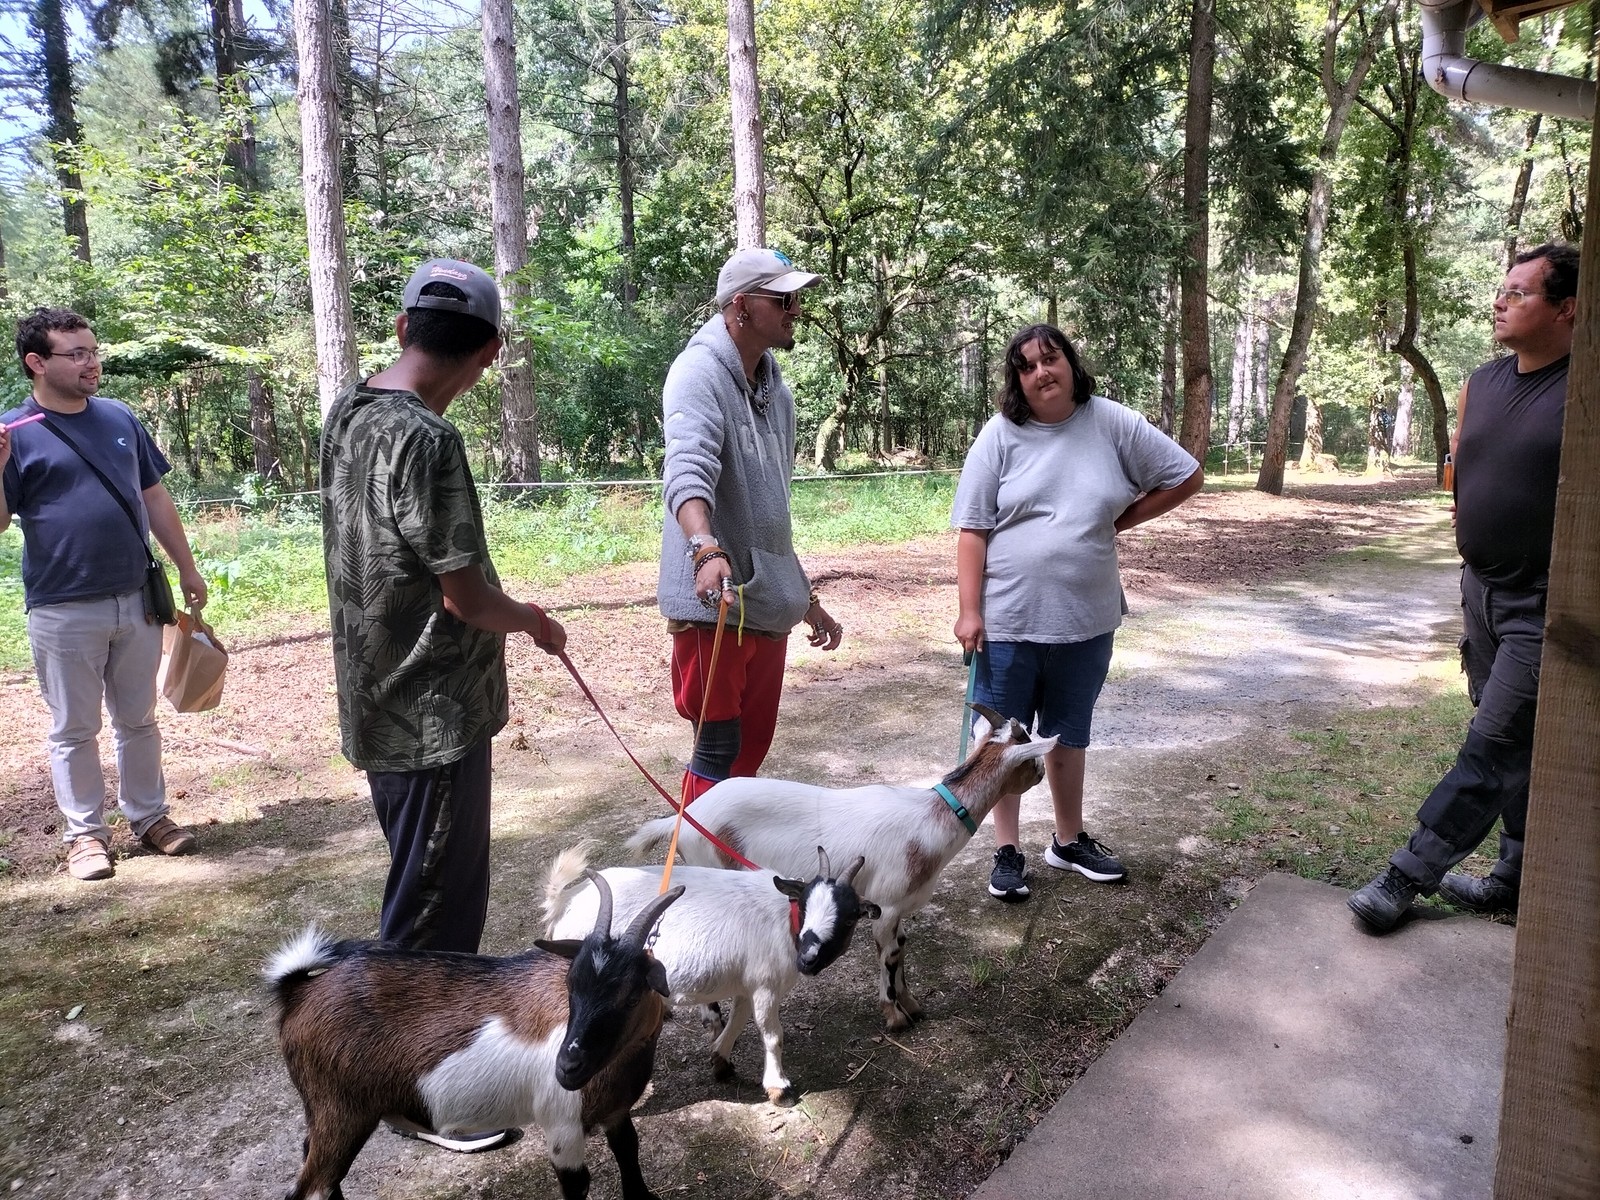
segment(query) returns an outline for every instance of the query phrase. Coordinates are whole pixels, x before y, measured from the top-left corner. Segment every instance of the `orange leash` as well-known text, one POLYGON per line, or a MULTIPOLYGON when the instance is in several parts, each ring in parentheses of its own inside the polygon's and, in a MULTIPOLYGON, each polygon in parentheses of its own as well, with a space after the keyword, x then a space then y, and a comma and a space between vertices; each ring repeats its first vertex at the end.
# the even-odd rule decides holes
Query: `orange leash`
MULTIPOLYGON (((716 669, 729 606, 726 588, 720 598, 711 656, 702 690, 702 705, 695 727, 695 745, 697 746, 709 703, 710 687, 716 669)), ((659 892, 663 894, 668 890, 685 812, 689 805, 687 772, 680 790, 680 798, 667 853, 659 892)))

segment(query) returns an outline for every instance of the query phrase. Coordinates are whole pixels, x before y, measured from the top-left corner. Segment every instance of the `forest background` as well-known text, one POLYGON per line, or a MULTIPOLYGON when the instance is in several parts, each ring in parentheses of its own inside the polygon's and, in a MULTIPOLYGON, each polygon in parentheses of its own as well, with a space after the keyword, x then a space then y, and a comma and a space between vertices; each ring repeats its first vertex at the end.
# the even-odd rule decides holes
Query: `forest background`
MULTIPOLYGON (((1285 4, 959 0, 773 0, 756 11, 768 241, 823 277, 785 370, 798 398, 803 458, 820 471, 959 460, 990 408, 1006 338, 1025 321, 1053 319, 1081 344, 1103 390, 1213 457, 1269 454, 1258 487, 1281 491, 1283 458, 1382 470, 1393 457, 1435 460, 1459 380, 1491 351, 1488 302, 1514 248, 1581 233, 1590 133, 1587 124, 1445 102, 1419 79, 1417 14, 1399 0, 1285 4)), ((105 391, 134 405, 178 468, 170 482, 182 500, 312 489, 319 411, 293 20, 281 0, 3 0, 5 155, 0 171, 0 315, 58 303, 91 315, 105 353, 105 391)), ((660 464, 660 381, 709 303, 716 269, 734 244, 727 9, 708 0, 515 0, 510 6, 526 207, 526 267, 515 274, 511 319, 533 381, 533 453, 521 454, 501 370, 451 409, 487 482, 652 477, 660 464)), ((416 262, 436 254, 494 263, 490 136, 480 12, 448 3, 345 0, 317 7, 331 20, 346 258, 359 364, 367 372, 391 358, 400 287, 416 262)), ((1591 74, 1596 17, 1584 4, 1529 24, 1509 47, 1486 22, 1472 33, 1469 54, 1574 75, 1591 74)), ((8 355, 2 388, 15 402, 27 385, 8 355)))

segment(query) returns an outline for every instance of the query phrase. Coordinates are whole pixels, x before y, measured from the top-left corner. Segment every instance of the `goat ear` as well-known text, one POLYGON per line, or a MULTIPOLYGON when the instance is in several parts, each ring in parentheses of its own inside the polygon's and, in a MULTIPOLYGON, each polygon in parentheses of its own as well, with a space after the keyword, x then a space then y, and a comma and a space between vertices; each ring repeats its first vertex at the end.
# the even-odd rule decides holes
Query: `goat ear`
POLYGON ((583 943, 582 940, 564 939, 557 940, 547 939, 536 939, 533 945, 546 952, 568 960, 574 959, 583 943))
POLYGON ((671 994, 669 988, 667 974, 663 964, 651 955, 650 964, 646 976, 646 981, 649 987, 660 995, 670 998, 671 994))
POLYGON ((863 901, 861 904, 862 915, 870 919, 876 920, 880 918, 882 914, 880 906, 874 903, 863 901))
POLYGON ((776 890, 793 900, 797 901, 803 898, 806 889, 809 885, 803 881, 774 877, 773 882, 776 890))

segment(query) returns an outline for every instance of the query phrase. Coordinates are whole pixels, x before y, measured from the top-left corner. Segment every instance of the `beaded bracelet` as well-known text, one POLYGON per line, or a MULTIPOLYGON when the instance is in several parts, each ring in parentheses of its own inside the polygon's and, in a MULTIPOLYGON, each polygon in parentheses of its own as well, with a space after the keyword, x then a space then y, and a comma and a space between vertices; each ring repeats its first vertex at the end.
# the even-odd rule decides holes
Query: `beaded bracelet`
POLYGON ((696 575, 705 564, 719 559, 726 562, 731 566, 731 560, 727 553, 715 546, 701 552, 693 561, 693 570, 696 575))

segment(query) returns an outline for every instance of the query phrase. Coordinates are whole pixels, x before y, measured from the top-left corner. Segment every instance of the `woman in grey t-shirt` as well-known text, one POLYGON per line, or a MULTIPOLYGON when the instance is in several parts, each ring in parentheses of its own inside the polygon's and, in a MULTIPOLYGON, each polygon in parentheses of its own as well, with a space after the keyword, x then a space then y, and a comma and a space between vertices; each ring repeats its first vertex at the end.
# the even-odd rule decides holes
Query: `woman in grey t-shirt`
MULTIPOLYGON (((1093 392, 1094 380, 1063 333, 1050 324, 1023 328, 1008 345, 999 408, 970 448, 958 487, 951 523, 959 530, 957 556, 959 612, 953 632, 965 650, 975 654, 975 699, 1059 742, 1045 759, 1056 827, 1044 860, 1053 867, 1078 871, 1095 882, 1121 881, 1127 873, 1111 851, 1083 831, 1082 809, 1085 762, 1094 705, 1109 669, 1113 637, 1125 610, 1115 548, 1115 534, 1169 511, 1201 489, 1204 472, 1191 455, 1133 411, 1093 392)), ((1025 901, 1029 894, 1018 832, 1020 796, 1004 797, 993 810, 997 848, 988 891, 1005 902, 1025 901)))

